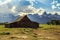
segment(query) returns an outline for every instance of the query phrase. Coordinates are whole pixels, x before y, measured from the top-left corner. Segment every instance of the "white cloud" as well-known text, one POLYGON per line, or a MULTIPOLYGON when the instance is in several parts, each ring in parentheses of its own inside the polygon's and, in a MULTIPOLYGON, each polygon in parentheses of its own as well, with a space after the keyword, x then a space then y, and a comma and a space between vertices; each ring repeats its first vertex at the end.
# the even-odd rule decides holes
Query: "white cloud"
POLYGON ((11 8, 11 12, 15 13, 16 6, 14 6, 11 8))
POLYGON ((17 8, 16 10, 18 11, 18 15, 25 15, 30 14, 34 14, 35 11, 33 7, 29 6, 24 6, 26 7, 17 8))
POLYGON ((49 13, 53 14, 51 15, 53 15, 57 12, 54 11, 49 13))
POLYGON ((39 15, 44 15, 42 14, 46 11, 42 8, 40 8, 40 10, 39 8, 37 12, 38 14, 39 15))
MULTIPOLYGON (((26 6, 19 6, 18 2, 17 4, 11 6, 13 7, 9 8, 7 4, 6 6, 2 5, 5 7, 0 7, 0 14, 2 11, 3 13, 7 12, 5 13, 10 12, 14 15, 23 15, 32 14, 36 14, 36 13, 40 15, 43 15, 43 13, 45 10, 43 8, 37 9, 32 6, 33 5, 33 3, 31 3, 32 5, 26 6), (3 10, 4 10, 5 11, 3 11, 3 10)), ((55 9, 57 7, 54 5, 52 5, 52 9, 55 9)), ((11 2, 11 0, 7 0, 6 3, 11 2)), ((30 2, 34 1, 36 0, 26 0, 30 2)), ((54 14, 53 11, 52 14, 54 14)))
POLYGON ((52 11, 54 12, 48 12, 52 15, 53 15, 57 13, 59 15, 60 15, 60 11, 58 12, 52 11))
POLYGON ((56 6, 58 7, 59 10, 60 8, 60 4, 59 2, 56 6))
POLYGON ((0 6, 3 5, 4 5, 11 2, 13 0, 5 0, 4 2, 0 1, 0 6))
POLYGON ((22 15, 33 14, 31 15, 38 13, 36 14, 42 15, 45 10, 43 8, 37 9, 33 7, 30 5, 31 6, 26 6, 18 8, 18 6, 15 10, 15 13, 17 10, 18 14, 16 15, 22 15))
POLYGON ((36 1, 34 0, 26 0, 28 1, 32 4, 30 5, 33 6, 33 1, 36 1))
POLYGON ((27 15, 27 13, 20 12, 18 15, 23 16, 27 15))
POLYGON ((60 11, 56 13, 58 14, 59 15, 60 15, 60 11))
POLYGON ((56 6, 58 2, 58 1, 53 0, 53 2, 51 4, 53 5, 51 6, 53 10, 58 7, 56 6))
POLYGON ((56 6, 60 6, 60 2, 59 4, 58 2, 56 6))
POLYGON ((52 9, 55 10, 53 9, 58 8, 54 5, 52 5, 52 9))
POLYGON ((4 6, 0 6, 0 13, 5 13, 3 14, 7 13, 10 13, 10 8, 8 8, 5 4, 4 6))
POLYGON ((51 4, 57 4, 59 2, 54 0, 53 1, 51 4))
MULTIPOLYGON (((45 11, 42 9, 43 8, 37 9, 32 6, 33 5, 33 2, 31 1, 36 1, 34 0, 27 0, 27 1, 32 2, 31 4, 32 5, 26 6, 19 6, 19 4, 18 3, 14 5, 12 5, 10 9, 8 6, 9 5, 4 5, 6 6, 2 5, 5 7, 0 7, 0 12, 3 12, 3 13, 7 12, 11 12, 11 14, 16 15, 20 15, 21 13, 21 16, 24 12, 25 15, 30 14, 34 14, 38 13, 39 15, 43 15, 41 14, 45 11), (3 11, 3 10, 4 10, 5 11, 3 11)), ((7 3, 12 1, 11 0, 7 1, 9 0, 6 1, 7 3)))

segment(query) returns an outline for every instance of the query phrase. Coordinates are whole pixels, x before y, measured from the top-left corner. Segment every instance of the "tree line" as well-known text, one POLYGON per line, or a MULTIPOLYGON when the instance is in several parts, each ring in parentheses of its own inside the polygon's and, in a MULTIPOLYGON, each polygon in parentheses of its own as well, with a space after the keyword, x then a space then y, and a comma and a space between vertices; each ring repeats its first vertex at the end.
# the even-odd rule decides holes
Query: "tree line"
POLYGON ((46 23, 49 25, 51 24, 54 25, 60 25, 60 20, 50 20, 52 21, 46 23))

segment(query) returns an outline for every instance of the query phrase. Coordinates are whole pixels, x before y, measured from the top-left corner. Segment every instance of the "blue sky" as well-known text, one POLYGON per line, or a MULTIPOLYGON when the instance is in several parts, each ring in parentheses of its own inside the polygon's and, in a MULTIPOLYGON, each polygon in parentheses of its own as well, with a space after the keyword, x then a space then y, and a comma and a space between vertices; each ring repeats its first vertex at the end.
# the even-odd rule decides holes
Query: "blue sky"
MULTIPOLYGON (((20 13, 31 13, 33 9, 35 11, 35 9, 37 10, 41 8, 43 9, 45 9, 46 12, 52 12, 52 11, 59 12, 60 11, 60 0, 0 0, 0 14, 1 16, 0 16, 0 22, 7 22, 8 21, 9 22, 9 21, 14 21, 11 16, 8 16, 8 15, 11 15, 14 16, 14 19, 16 17, 16 15, 18 16, 18 14, 20 14, 20 13), (29 7, 33 7, 33 8, 29 8, 29 7), (8 19, 7 21, 6 19, 8 19), (4 16, 4 19, 3 19, 4 16), (5 19, 5 18, 7 18, 5 19), (34 8, 35 8, 35 9, 34 8), (13 14, 13 15, 12 15, 13 14), (6 21, 5 20, 6 20, 6 21)), ((34 13, 34 12, 33 13, 34 13)), ((16 20, 16 19, 15 19, 16 20)))
POLYGON ((0 0, 0 13, 6 14, 5 13, 12 13, 12 14, 16 14, 17 15, 18 13, 20 13, 20 12, 26 12, 26 13, 30 13, 28 11, 30 11, 31 12, 33 9, 30 10, 28 7, 30 6, 36 9, 39 9, 42 8, 42 9, 45 9, 45 11, 47 11, 47 12, 52 12, 53 11, 59 12, 60 11, 60 0, 0 0), (28 11, 27 11, 28 10, 28 11))
POLYGON ((60 0, 38 0, 34 2, 34 7, 36 7, 36 8, 43 8, 46 9, 47 11, 60 11, 60 9, 59 8, 60 8, 60 5, 59 6, 53 6, 56 7, 56 8, 53 9, 52 6, 56 4, 50 4, 56 1, 57 1, 56 5, 59 3, 60 3, 60 0), (38 2, 36 3, 36 2, 38 2), (58 7, 59 7, 59 8, 58 7), (57 10, 56 10, 57 9, 57 10))
MULTIPOLYGON (((11 2, 2 5, 7 5, 8 4, 9 6, 11 6, 11 7, 15 5, 15 6, 18 6, 18 7, 28 6, 28 5, 32 5, 33 2, 33 6, 34 8, 37 8, 37 9, 42 8, 45 9, 46 11, 60 11, 60 5, 59 6, 55 6, 60 3, 60 0, 11 0, 11 2), (58 2, 53 5, 53 4, 51 4, 51 3, 56 1, 58 2), (54 7, 56 7, 55 9, 54 7), (56 5, 55 4, 56 4, 56 5), (56 10, 57 9, 57 10, 56 10)), ((0 4, 5 2, 5 0, 0 0, 0 4)), ((8 2, 7 0, 6 0, 8 2)), ((0 6, 2 6, 0 5, 0 6)))

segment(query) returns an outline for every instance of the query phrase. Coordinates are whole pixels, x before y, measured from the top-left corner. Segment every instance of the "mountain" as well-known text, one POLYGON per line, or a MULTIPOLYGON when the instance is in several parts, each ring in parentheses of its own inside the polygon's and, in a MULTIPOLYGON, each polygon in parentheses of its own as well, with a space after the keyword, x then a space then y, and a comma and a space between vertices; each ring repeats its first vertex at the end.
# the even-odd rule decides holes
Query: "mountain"
POLYGON ((53 16, 53 19, 56 20, 60 20, 60 14, 59 16, 56 12, 53 16))
POLYGON ((45 12, 47 11, 44 11, 42 16, 45 17, 47 17, 49 15, 45 12))
POLYGON ((30 19, 30 20, 38 23, 42 23, 43 24, 48 22, 49 21, 51 20, 47 17, 41 16, 37 14, 31 15, 33 14, 30 14, 26 16, 30 19))
MULTIPOLYGON (((46 11, 45 11, 41 14, 43 15, 38 15, 41 13, 37 14, 39 13, 33 14, 28 14, 27 16, 30 20, 38 23, 42 23, 43 24, 48 22, 52 20, 60 20, 60 14, 59 16, 56 12, 53 16, 50 12, 48 15, 46 11)), ((0 17, 0 23, 6 23, 9 22, 7 23, 15 22, 17 20, 23 18, 19 15, 15 16, 10 13, 6 13, 8 14, 1 14, 0 17)))
POLYGON ((9 23, 15 21, 18 17, 19 16, 14 16, 11 14, 5 14, 1 16, 0 17, 0 23, 7 23, 8 22, 9 23))
POLYGON ((53 15, 51 13, 47 14, 47 12, 43 12, 43 15, 36 14, 32 15, 33 14, 28 14, 27 16, 30 20, 38 23, 42 23, 43 24, 48 22, 52 20, 60 20, 60 15, 57 14, 57 13, 53 15))

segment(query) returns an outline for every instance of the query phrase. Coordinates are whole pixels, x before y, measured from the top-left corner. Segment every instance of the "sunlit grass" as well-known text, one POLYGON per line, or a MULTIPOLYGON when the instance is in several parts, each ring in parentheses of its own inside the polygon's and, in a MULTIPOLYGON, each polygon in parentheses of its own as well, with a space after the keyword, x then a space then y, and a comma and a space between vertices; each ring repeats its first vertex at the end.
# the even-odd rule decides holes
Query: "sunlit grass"
POLYGON ((60 29, 60 25, 51 25, 45 24, 41 24, 38 26, 42 29, 60 29))
MULTIPOLYGON (((0 31, 8 31, 15 30, 19 30, 24 31, 22 30, 26 31, 29 31, 33 29, 34 28, 5 28, 4 25, 0 25, 0 31)), ((41 30, 47 29, 45 30, 52 29, 60 29, 60 25, 52 25, 44 24, 40 24, 38 29, 43 29, 41 30)))
MULTIPOLYGON (((60 37, 59 34, 60 33, 60 25, 47 25, 47 24, 41 24, 39 25, 39 28, 36 29, 33 29, 33 28, 5 28, 4 25, 0 25, 0 38, 2 38, 3 37, 3 39, 0 39, 0 40, 5 40, 6 39, 6 40, 10 40, 11 39, 12 40, 16 39, 16 40, 20 39, 19 40, 22 39, 22 38, 19 39, 20 36, 21 36, 21 37, 25 35, 25 36, 28 36, 28 39, 26 39, 26 40, 40 40, 41 39, 41 40, 55 40, 54 36, 55 37, 56 34, 58 37, 60 37), (51 36, 53 36, 51 39, 47 38, 51 36), (38 30, 38 34, 36 34, 38 30), (38 34, 40 34, 39 36, 38 34), (41 34, 43 34, 42 36, 41 34), (7 36, 7 37, 4 36, 7 36), (49 33, 47 34, 47 33, 49 33), (19 36, 19 35, 21 35, 19 36), (51 35, 49 36, 49 35, 51 35), (1 36, 3 36, 1 37, 1 36), (9 37, 7 38, 7 37, 9 37), (52 39, 52 38, 54 38, 52 39), (54 35, 53 34, 54 34, 54 35), (22 36, 21 36, 22 35, 22 36), (39 37, 40 37, 40 38, 39 37)), ((25 40, 24 38, 23 40, 25 40)))

